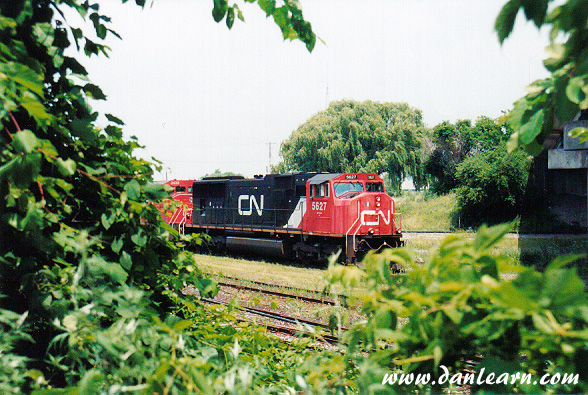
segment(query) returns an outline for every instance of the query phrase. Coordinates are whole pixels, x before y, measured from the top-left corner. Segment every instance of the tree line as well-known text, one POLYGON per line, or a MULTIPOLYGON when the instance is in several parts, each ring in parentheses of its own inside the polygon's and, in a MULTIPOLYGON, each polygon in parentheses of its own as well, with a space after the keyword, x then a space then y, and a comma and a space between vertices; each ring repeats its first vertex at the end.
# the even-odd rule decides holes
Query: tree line
POLYGON ((483 222, 498 223, 514 219, 520 212, 527 182, 530 160, 527 154, 520 150, 507 152, 507 142, 512 132, 504 120, 480 116, 474 123, 470 120, 460 120, 454 123, 443 122, 429 129, 422 121, 422 112, 406 103, 381 103, 370 101, 359 102, 351 100, 331 102, 327 109, 319 112, 297 128, 281 146, 282 162, 272 169, 277 172, 294 171, 339 172, 371 172, 383 174, 388 182, 388 191, 394 194, 401 194, 401 183, 410 177, 417 189, 427 189, 437 194, 457 193, 460 215, 467 225, 478 225, 483 222))

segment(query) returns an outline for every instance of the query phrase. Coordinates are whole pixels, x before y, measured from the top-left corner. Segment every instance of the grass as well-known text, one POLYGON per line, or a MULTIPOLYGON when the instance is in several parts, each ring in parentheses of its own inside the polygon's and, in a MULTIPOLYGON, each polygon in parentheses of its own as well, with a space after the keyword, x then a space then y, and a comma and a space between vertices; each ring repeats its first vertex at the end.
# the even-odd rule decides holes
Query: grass
POLYGON ((396 211, 402 213, 402 228, 405 232, 418 231, 427 231, 431 232, 440 231, 450 231, 455 230, 457 223, 454 219, 457 203, 456 197, 454 193, 441 196, 435 196, 427 193, 415 191, 404 191, 402 195, 394 198, 396 202, 396 211))
MULTIPOLYGON (((558 256, 570 254, 586 254, 588 251, 588 236, 583 235, 575 236, 563 236, 551 237, 539 235, 527 235, 507 234, 493 249, 494 253, 506 256, 512 259, 515 264, 522 264, 526 266, 534 266, 540 269, 546 268, 547 264, 558 256)), ((418 261, 426 261, 439 247, 442 241, 443 237, 432 238, 428 235, 414 234, 409 234, 406 239, 406 246, 412 249, 415 253, 418 261)), ((582 257, 576 263, 580 274, 588 278, 588 257, 582 257)), ((474 237, 474 233, 463 233, 463 237, 474 237)))
POLYGON ((251 260, 240 258, 224 257, 211 255, 195 254, 196 262, 203 271, 208 274, 236 278, 241 280, 258 281, 273 284, 277 286, 292 288, 304 289, 321 292, 327 283, 323 277, 324 273, 324 269, 304 267, 302 265, 251 260))
MULTIPOLYGON (((433 237, 427 234, 414 234, 405 235, 406 246, 414 251, 418 262, 425 262, 433 254, 437 251, 446 236, 433 237)), ((516 235, 509 234, 493 247, 493 252, 496 254, 504 255, 512 259, 514 263, 519 264, 520 262, 520 254, 518 236, 516 235)), ((466 238, 473 238, 476 234, 472 232, 464 232, 459 235, 466 238)))

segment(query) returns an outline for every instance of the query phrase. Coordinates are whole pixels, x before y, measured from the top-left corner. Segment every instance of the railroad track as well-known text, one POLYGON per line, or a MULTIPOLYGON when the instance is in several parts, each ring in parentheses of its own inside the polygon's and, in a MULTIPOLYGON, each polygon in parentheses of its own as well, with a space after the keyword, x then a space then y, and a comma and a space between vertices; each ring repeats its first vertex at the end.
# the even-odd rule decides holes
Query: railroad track
MULTIPOLYGON (((324 332, 319 334, 320 338, 325 342, 331 344, 336 344, 340 341, 338 337, 330 333, 331 328, 324 324, 317 321, 300 318, 272 312, 261 309, 249 307, 237 307, 236 309, 243 312, 252 314, 298 326, 301 323, 306 325, 312 328, 319 329, 324 332)), ((283 333, 296 336, 299 332, 300 329, 281 325, 271 324, 263 324, 272 332, 283 333)), ((207 303, 227 306, 229 303, 207 298, 202 298, 201 300, 207 303)), ((348 328, 341 328, 346 330, 348 328)))
MULTIPOLYGON (((218 281, 218 285, 239 289, 263 293, 265 294, 289 298, 296 299, 319 304, 336 305, 334 300, 323 297, 314 297, 295 294, 274 290, 267 289, 263 287, 277 287, 277 285, 247 280, 247 281, 255 285, 248 285, 236 284, 223 281, 218 281)), ((311 293, 317 293, 319 292, 308 290, 302 290, 300 291, 311 293)), ((346 299, 346 296, 342 295, 342 299, 346 299)))

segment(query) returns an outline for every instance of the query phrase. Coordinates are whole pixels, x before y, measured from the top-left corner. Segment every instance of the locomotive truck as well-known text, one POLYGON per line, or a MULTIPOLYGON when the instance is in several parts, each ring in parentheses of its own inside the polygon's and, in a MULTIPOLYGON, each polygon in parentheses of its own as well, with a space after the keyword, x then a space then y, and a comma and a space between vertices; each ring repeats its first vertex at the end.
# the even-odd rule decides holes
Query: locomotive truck
MULTIPOLYGON (((322 259, 340 251, 343 258, 348 264, 360 259, 367 251, 402 245, 401 215, 397 213, 394 200, 386 193, 383 180, 376 174, 352 173, 296 173, 292 174, 273 174, 247 179, 235 176, 211 178, 193 181, 191 200, 166 220, 183 231, 209 234, 214 245, 222 248, 251 252, 261 252, 289 257, 322 259)), ((176 183, 174 194, 180 194, 187 190, 189 181, 172 180, 168 184, 176 183)))

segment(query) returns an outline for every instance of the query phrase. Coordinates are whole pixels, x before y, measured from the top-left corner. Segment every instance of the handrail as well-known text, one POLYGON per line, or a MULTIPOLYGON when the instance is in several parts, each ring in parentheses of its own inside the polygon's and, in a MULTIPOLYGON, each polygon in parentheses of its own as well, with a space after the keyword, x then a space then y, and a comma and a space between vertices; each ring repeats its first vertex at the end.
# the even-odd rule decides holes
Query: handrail
MULTIPOLYGON (((348 250, 348 237, 351 231, 357 222, 360 220, 361 216, 361 208, 359 200, 358 203, 358 208, 357 213, 358 211, 358 216, 347 231, 346 233, 345 241, 346 253, 348 250)), ((356 232, 354 232, 353 237, 353 248, 355 252, 355 240, 357 233, 361 226, 362 225, 358 226, 356 232)))

